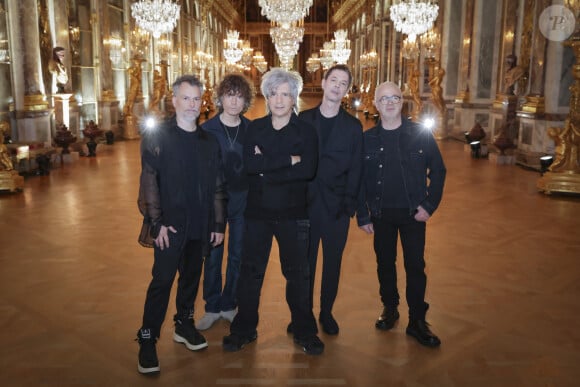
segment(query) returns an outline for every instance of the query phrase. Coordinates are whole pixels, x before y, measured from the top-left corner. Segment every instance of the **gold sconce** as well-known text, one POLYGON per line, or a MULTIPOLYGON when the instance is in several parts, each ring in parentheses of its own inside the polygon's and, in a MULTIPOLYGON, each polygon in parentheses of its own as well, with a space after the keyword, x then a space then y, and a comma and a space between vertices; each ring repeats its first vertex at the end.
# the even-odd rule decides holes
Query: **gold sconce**
POLYGON ((109 57, 113 65, 119 67, 123 62, 125 50, 124 43, 122 39, 117 35, 113 34, 110 38, 104 40, 104 45, 108 47, 109 53, 109 57))
POLYGON ((74 25, 70 25, 69 28, 69 35, 70 41, 73 60, 76 64, 78 61, 80 53, 80 30, 79 26, 74 25))
POLYGON ((160 60, 168 59, 169 54, 172 52, 172 46, 171 35, 168 34, 168 35, 161 37, 156 40, 156 49, 160 56, 160 60))
POLYGON ((421 36, 421 43, 424 49, 424 54, 425 58, 433 59, 437 56, 437 52, 440 46, 440 36, 437 32, 432 29, 426 33, 421 36))
POLYGON ((149 45, 150 37, 150 33, 143 29, 136 27, 131 33, 131 48, 133 52, 133 56, 137 55, 138 56, 145 56, 149 45))

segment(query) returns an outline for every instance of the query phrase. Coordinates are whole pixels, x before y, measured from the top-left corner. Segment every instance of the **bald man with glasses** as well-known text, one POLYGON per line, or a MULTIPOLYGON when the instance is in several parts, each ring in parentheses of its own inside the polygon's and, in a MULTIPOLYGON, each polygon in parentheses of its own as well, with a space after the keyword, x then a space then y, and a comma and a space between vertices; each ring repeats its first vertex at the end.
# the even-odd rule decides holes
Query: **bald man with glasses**
POLYGON ((379 289, 383 310, 375 325, 378 330, 391 330, 399 318, 398 306, 399 302, 396 267, 397 242, 400 235, 406 276, 406 298, 409 310, 409 322, 405 332, 424 346, 437 347, 441 344, 439 337, 432 333, 425 318, 429 304, 425 302, 426 279, 424 254, 426 223, 436 210, 442 198, 446 169, 441 155, 432 133, 428 130, 402 116, 402 97, 400 88, 393 82, 384 82, 376 88, 374 103, 380 115, 379 124, 363 133, 363 177, 357 212, 358 227, 369 234, 374 234, 374 249, 377 257, 379 289))

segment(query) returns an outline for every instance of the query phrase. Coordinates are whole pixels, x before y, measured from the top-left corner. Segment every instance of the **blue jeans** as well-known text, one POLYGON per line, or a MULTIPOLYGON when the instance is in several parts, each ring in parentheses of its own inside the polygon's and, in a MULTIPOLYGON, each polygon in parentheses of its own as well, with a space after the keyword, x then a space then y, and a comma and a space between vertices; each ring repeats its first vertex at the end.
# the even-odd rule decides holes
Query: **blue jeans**
POLYGON ((237 307, 236 291, 240 269, 244 226, 243 210, 239 215, 227 219, 229 232, 228 241, 228 252, 225 282, 222 291, 222 266, 224 251, 224 244, 214 248, 210 251, 210 256, 205 259, 204 268, 203 293, 203 297, 206 303, 205 307, 205 311, 211 313, 218 313, 221 311, 230 311, 237 307))

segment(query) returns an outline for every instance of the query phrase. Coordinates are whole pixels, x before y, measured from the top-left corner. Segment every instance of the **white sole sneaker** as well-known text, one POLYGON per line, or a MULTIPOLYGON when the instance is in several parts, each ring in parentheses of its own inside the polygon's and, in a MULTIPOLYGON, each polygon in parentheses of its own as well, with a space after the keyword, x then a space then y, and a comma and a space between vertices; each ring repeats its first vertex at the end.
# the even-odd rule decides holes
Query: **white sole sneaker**
POLYGON ((205 348, 209 346, 208 345, 207 341, 204 342, 197 345, 192 344, 185 338, 176 333, 175 332, 173 338, 175 342, 179 343, 183 343, 189 350, 193 351, 197 351, 205 348))

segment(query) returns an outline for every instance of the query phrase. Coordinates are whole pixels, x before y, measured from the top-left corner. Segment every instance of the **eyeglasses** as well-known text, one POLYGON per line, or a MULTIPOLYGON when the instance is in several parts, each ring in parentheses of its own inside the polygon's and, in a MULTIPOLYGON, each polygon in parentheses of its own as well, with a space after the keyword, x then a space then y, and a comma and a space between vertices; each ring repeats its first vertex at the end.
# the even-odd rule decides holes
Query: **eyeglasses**
POLYGON ((400 103, 402 99, 401 96, 395 95, 391 96, 382 96, 382 97, 378 99, 379 103, 383 105, 386 105, 390 103, 392 104, 396 104, 400 103))

